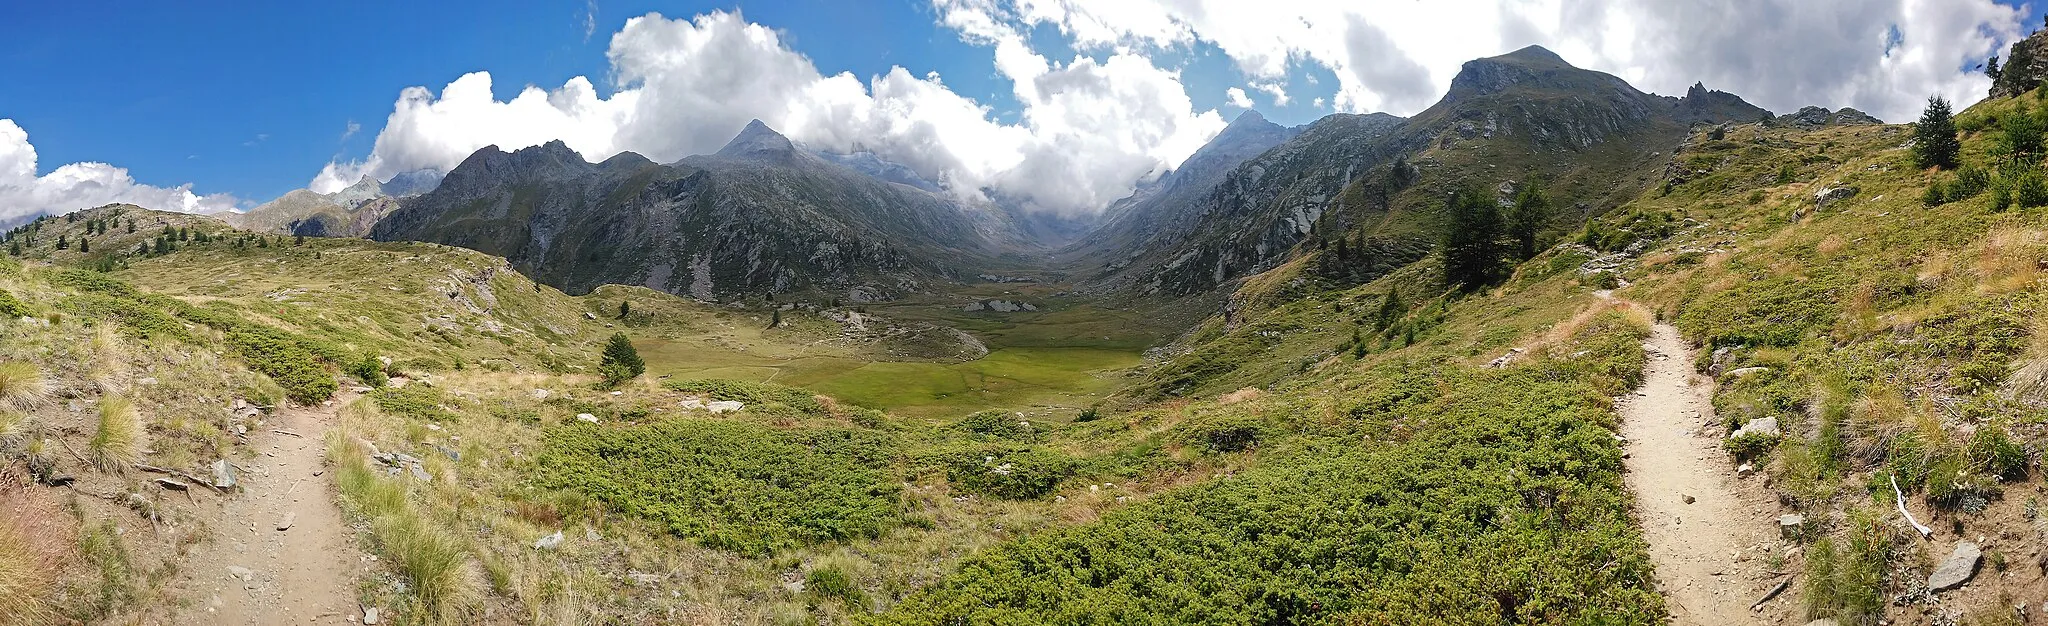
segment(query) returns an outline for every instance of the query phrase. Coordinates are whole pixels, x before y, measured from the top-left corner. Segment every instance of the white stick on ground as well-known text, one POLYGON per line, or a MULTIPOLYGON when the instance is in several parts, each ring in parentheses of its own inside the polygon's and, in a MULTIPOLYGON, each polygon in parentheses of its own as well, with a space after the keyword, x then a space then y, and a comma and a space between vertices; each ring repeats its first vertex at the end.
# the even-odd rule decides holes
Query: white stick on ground
POLYGON ((1904 505, 1904 499, 1903 494, 1896 482, 1896 476, 1891 476, 1890 481, 1895 493, 1895 500, 1898 510, 1913 527, 1925 538, 1930 538, 1932 533, 1931 529, 1917 522, 1904 505))

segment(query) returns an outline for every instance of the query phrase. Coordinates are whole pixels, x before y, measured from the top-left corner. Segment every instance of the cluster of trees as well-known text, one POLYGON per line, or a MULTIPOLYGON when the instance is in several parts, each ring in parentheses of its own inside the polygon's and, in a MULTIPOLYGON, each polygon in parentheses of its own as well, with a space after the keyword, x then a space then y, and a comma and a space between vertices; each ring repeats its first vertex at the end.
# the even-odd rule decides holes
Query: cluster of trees
POLYGON ((2048 206, 2048 177, 2041 172, 2040 165, 2048 153, 2048 108, 2034 109, 2024 100, 2015 100, 2012 109, 2001 114, 1972 120, 1973 128, 1989 128, 1994 132, 1989 165, 1967 163, 1962 154, 1957 122, 1951 104, 1939 96, 1931 97, 1915 127, 1912 151, 1916 166, 1950 173, 1938 176, 1922 196, 1923 203, 1930 207, 1971 198, 1989 192, 1994 210, 2001 210, 2016 204, 2022 207, 2048 206))
POLYGON ((1522 187, 1505 209, 1489 194, 1468 188, 1455 191, 1444 207, 1447 217, 1441 243, 1444 259, 1444 276, 1447 283, 1468 288, 1484 285, 1499 279, 1510 260, 1519 261, 1534 257, 1538 250, 1539 237, 1554 215, 1553 204, 1541 186, 1533 182, 1522 187))

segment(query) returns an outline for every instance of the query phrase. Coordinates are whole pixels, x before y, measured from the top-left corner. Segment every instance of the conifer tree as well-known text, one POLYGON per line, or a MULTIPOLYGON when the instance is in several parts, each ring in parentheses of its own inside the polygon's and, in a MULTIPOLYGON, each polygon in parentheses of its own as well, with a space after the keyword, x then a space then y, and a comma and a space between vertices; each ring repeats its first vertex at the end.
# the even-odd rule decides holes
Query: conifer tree
POLYGON ((1518 258, 1525 260, 1535 255, 1538 235, 1552 217, 1552 205, 1547 195, 1538 184, 1532 182, 1519 191, 1506 217, 1508 231, 1516 243, 1518 258))
POLYGON ((609 339, 602 353, 598 370, 607 386, 615 387, 645 372, 644 362, 624 333, 614 333, 609 339))
POLYGON ((1447 283, 1468 288, 1479 286, 1494 280, 1503 252, 1501 243, 1503 224, 1498 206, 1492 199, 1472 190, 1463 190, 1453 194, 1446 207, 1448 217, 1442 243, 1444 262, 1444 276, 1447 283))
POLYGON ((1914 154, 1917 164, 1923 168, 1931 167, 1945 169, 1954 169, 1959 166, 1960 144, 1950 104, 1939 95, 1928 98, 1928 103, 1914 130, 1914 154))

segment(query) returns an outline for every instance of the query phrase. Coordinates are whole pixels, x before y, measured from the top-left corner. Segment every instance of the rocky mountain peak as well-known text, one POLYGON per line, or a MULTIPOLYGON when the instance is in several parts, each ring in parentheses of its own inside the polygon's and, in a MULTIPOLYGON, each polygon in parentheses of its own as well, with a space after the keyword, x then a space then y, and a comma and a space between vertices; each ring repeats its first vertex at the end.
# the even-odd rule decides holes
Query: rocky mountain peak
POLYGON ((1631 94, 1639 93, 1618 78, 1573 66, 1554 53, 1542 47, 1532 45, 1510 53, 1466 62, 1452 82, 1443 102, 1455 102, 1470 98, 1497 94, 1518 88, 1570 91, 1589 91, 1593 88, 1622 91, 1631 94))
POLYGON ((381 185, 375 178, 365 175, 357 182, 337 192, 331 196, 333 200, 342 204, 351 206, 386 194, 381 185))
POLYGON ((786 158, 796 152, 795 147, 789 139, 756 118, 751 121, 727 144, 714 154, 719 157, 740 158, 786 158))
POLYGON ((1702 82, 1697 82, 1687 90, 1684 97, 1677 100, 1677 117, 1682 121, 1693 123, 1747 122, 1770 117, 1772 112, 1750 104, 1735 94, 1706 88, 1702 82))
POLYGON ((1496 58, 1505 60, 1510 59, 1526 63, 1537 63, 1571 67, 1562 57, 1540 45, 1530 45, 1496 58))
POLYGON ((1265 118, 1255 110, 1246 110, 1234 119, 1226 128, 1224 132, 1228 132, 1232 129, 1239 128, 1255 128, 1267 126, 1277 126, 1265 118))

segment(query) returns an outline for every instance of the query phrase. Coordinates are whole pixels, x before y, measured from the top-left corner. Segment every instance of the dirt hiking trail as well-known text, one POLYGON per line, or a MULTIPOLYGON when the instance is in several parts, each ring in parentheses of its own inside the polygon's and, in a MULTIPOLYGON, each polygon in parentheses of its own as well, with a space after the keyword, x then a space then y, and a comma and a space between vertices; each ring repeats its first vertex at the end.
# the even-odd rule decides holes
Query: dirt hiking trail
POLYGON ((1721 442, 1711 402, 1712 381, 1693 373, 1692 350, 1672 325, 1657 323, 1644 345, 1648 355, 1644 384, 1619 404, 1626 453, 1626 483, 1635 495, 1636 508, 1674 625, 1727 625, 1787 623, 1797 590, 1788 590, 1754 613, 1750 607, 1786 577, 1768 571, 1767 561, 1773 550, 1781 550, 1775 528, 1776 507, 1756 491, 1745 492, 1737 482, 1721 442))
POLYGON ((338 423, 337 409, 352 398, 339 396, 327 406, 285 408, 268 418, 264 427, 249 433, 255 456, 236 465, 240 491, 229 496, 204 499, 199 511, 213 531, 210 540, 195 545, 172 591, 188 602, 173 615, 173 623, 236 626, 251 624, 346 624, 360 617, 355 584, 367 564, 351 540, 351 531, 337 506, 332 474, 323 464, 326 431, 338 423))

